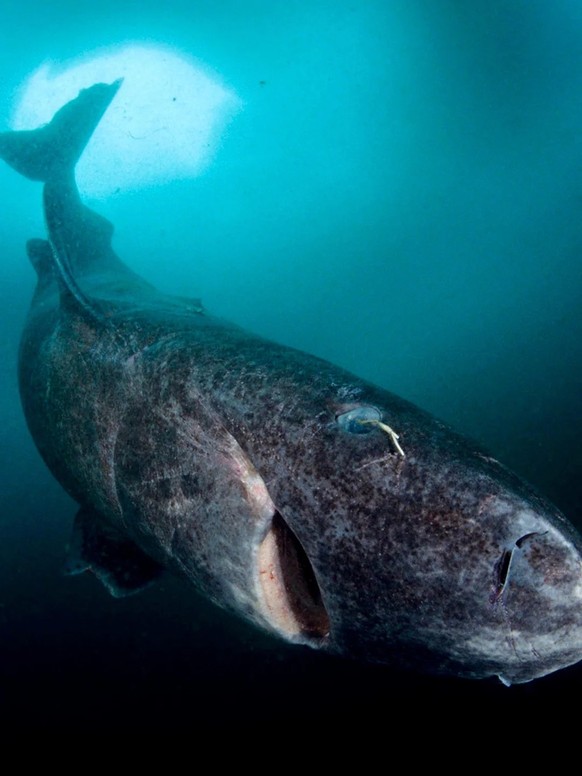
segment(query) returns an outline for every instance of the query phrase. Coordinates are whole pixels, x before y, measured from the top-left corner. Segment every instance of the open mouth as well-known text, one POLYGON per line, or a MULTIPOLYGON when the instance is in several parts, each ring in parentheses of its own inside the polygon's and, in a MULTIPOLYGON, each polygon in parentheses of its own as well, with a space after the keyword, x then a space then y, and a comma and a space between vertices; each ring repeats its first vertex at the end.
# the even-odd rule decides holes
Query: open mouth
POLYGON ((279 513, 275 510, 270 527, 258 550, 259 578, 266 617, 274 628, 289 640, 311 643, 318 643, 329 634, 330 624, 313 568, 299 540, 279 513))

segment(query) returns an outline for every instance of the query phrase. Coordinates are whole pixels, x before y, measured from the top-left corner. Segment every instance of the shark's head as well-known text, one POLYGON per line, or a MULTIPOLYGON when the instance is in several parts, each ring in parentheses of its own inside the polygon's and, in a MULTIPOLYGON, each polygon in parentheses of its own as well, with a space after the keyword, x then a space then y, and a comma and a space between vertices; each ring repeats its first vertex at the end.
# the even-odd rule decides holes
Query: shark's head
POLYGON ((291 434, 269 489, 276 511, 259 551, 258 573, 272 626, 284 637, 357 658, 470 677, 498 676, 506 684, 529 681, 582 659, 582 561, 578 537, 562 515, 521 480, 435 420, 380 391, 370 403, 345 405, 320 414, 308 434, 291 434))

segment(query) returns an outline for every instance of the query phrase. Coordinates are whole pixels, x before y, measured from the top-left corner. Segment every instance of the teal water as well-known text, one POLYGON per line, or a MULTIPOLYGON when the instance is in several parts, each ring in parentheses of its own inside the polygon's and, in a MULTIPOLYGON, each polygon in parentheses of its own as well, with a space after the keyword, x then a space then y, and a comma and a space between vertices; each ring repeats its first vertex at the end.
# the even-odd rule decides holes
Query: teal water
MULTIPOLYGON (((99 3, 29 2, 25 20, 20 3, 5 0, 0 7, 0 129, 7 129, 18 87, 44 61, 66 62, 92 50, 135 42, 160 43, 201 60, 241 99, 243 107, 226 126, 210 163, 199 176, 132 191, 122 189, 94 206, 116 224, 116 249, 132 268, 166 290, 201 297, 207 309, 271 339, 318 354, 413 401, 487 446, 493 454, 543 491, 582 529, 581 424, 582 396, 582 6, 572 0, 479 0, 469 3, 440 0, 240 2, 99 3)), ((19 336, 35 280, 23 251, 25 239, 43 234, 39 188, 2 166, 0 375, 2 512, 0 522, 0 712, 5 727, 98 726, 174 729, 249 713, 268 720, 275 702, 279 719, 364 721, 385 694, 425 709, 447 698, 477 707, 487 700, 513 709, 552 702, 582 685, 578 667, 524 687, 394 676, 389 670, 357 666, 275 644, 203 603, 177 583, 167 581, 139 598, 113 602, 92 578, 63 579, 59 573, 75 507, 45 469, 28 435, 18 401, 15 363, 19 336)))

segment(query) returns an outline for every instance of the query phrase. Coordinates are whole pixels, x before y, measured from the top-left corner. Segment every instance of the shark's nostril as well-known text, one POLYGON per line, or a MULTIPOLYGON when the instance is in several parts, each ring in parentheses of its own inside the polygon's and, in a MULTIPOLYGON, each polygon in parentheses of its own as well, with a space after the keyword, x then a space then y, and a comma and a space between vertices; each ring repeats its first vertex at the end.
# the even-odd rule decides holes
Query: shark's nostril
POLYGON ((525 543, 532 538, 536 536, 543 535, 539 533, 541 532, 531 532, 524 535, 517 540, 516 540, 515 544, 517 548, 521 548, 523 545, 525 543))
POLYGON ((530 540, 534 537, 543 535, 535 531, 523 535, 515 541, 513 548, 505 548, 495 566, 495 577, 494 590, 491 601, 495 602, 499 600, 507 585, 515 549, 520 550, 530 540))
POLYGON ((513 552, 510 548, 503 551, 501 556, 495 567, 496 577, 495 587, 493 595, 493 601, 497 601, 501 596, 508 581, 513 552))
POLYGON ((512 550, 506 550, 502 555, 499 563, 498 570, 498 581, 499 585, 503 587, 506 584, 509 571, 513 554, 512 550))

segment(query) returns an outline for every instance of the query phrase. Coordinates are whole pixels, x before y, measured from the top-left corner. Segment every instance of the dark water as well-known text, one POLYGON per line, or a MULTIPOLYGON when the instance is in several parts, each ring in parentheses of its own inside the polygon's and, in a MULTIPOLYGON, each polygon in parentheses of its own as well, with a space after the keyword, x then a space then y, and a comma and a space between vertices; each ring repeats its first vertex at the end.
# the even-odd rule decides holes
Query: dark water
MULTIPOLYGON (((573 0, 379 1, 113 3, 29 2, 24 16, 21 3, 5 0, 0 7, 1 121, 10 117, 14 90, 46 59, 63 61, 104 46, 147 40, 170 45, 207 63, 244 102, 222 139, 212 163, 199 178, 117 194, 97 207, 116 223, 116 248, 134 269, 166 290, 201 296, 207 308, 265 336, 316 353, 410 399, 486 445, 493 454, 541 489, 582 529, 582 268, 582 6, 573 0)), ((528 685, 506 688, 497 683, 428 678, 356 664, 281 645, 209 606, 177 581, 167 580, 138 597, 113 601, 92 577, 65 578, 59 573, 75 507, 45 469, 27 433, 18 399, 15 364, 19 335, 35 280, 22 248, 27 237, 42 234, 39 188, 2 166, 0 375, 2 511, 0 522, 0 723, 3 730, 193 731, 206 727, 278 724, 314 729, 327 720, 354 730, 384 725, 396 708, 401 726, 445 729, 485 709, 494 732, 506 714, 560 715, 564 698, 576 699, 582 686, 582 668, 574 667, 528 685)))

